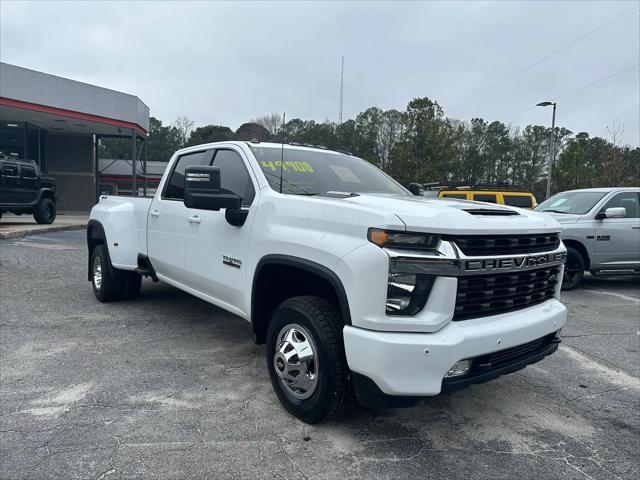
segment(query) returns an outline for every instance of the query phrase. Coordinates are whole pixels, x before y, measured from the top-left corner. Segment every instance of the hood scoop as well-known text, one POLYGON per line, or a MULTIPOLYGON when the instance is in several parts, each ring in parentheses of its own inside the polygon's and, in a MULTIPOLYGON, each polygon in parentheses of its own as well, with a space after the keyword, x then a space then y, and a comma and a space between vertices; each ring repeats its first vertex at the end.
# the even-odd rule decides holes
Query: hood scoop
POLYGON ((464 211, 472 215, 485 216, 514 216, 521 215, 517 212, 512 210, 504 209, 477 208, 472 209, 461 209, 464 211))

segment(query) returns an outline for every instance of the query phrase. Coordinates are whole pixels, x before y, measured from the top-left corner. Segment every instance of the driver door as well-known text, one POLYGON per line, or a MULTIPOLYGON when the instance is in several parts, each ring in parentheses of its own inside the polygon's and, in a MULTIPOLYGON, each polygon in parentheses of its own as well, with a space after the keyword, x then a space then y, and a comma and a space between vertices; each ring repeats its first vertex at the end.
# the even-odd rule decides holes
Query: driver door
POLYGON ((640 262, 640 200, 637 192, 622 192, 616 194, 607 201, 600 212, 604 213, 607 208, 622 207, 626 208, 626 216, 622 218, 605 218, 595 221, 595 231, 596 235, 594 263, 600 266, 605 265, 619 265, 636 263, 640 262))

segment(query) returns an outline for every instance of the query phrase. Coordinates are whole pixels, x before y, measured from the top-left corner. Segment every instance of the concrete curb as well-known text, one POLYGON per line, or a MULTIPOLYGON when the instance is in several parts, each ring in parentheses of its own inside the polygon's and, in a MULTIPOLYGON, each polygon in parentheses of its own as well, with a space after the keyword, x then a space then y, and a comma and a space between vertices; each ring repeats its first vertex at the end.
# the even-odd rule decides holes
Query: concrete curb
POLYGON ((48 227, 37 229, 32 229, 27 226, 23 229, 4 232, 0 231, 0 240, 20 238, 31 235, 37 235, 56 232, 81 229, 86 228, 86 223, 81 224, 57 225, 52 225, 48 227))

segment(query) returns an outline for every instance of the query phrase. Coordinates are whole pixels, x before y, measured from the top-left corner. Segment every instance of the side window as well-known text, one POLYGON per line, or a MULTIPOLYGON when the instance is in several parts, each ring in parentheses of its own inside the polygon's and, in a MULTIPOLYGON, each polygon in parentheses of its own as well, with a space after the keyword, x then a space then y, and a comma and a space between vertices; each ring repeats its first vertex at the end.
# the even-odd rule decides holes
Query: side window
POLYGON ((494 194, 474 194, 474 200, 476 201, 493 203, 497 203, 496 200, 496 195, 494 194))
POLYGON ((184 195, 184 185, 185 171, 188 166, 199 165, 210 165, 211 151, 201 151, 183 155, 177 160, 174 169, 168 182, 164 189, 162 197, 164 199, 169 199, 182 200, 184 195))
POLYGON ((607 202, 602 211, 606 210, 607 208, 624 207, 626 210, 626 218, 640 218, 640 211, 638 198, 638 194, 635 192, 624 192, 616 195, 607 202))
POLYGON ((18 177, 18 169, 16 165, 4 165, 2 169, 2 175, 8 177, 18 177))
POLYGON ((249 206, 252 202, 255 196, 255 191, 251 180, 243 160, 238 153, 232 150, 218 150, 215 155, 213 165, 220 168, 221 184, 221 188, 231 193, 234 193, 242 197, 242 206, 249 206))
POLYGON ((20 169, 20 174, 22 178, 31 179, 37 178, 36 177, 35 170, 33 167, 23 166, 20 169))
POLYGON ((443 197, 450 198, 461 199, 466 200, 467 196, 463 193, 459 194, 455 193, 446 193, 448 194, 443 194, 443 197))
POLYGON ((514 206, 524 208, 533 208, 532 198, 530 196, 520 195, 511 195, 503 194, 504 201, 505 205, 514 206))

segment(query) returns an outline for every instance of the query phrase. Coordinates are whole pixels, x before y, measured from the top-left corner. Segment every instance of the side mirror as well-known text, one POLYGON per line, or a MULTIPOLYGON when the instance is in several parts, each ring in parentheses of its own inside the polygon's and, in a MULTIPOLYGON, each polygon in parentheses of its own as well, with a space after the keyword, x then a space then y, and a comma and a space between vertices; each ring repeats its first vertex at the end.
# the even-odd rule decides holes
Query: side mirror
POLYGON ((613 207, 611 208, 607 208, 604 213, 605 217, 608 218, 622 218, 626 217, 627 213, 625 207, 613 207))
POLYGON ((236 209, 240 209, 242 200, 238 195, 231 193, 222 193, 221 188, 220 171, 219 167, 211 166, 188 166, 185 171, 185 180, 184 197, 183 201, 186 207, 205 210, 236 209))
POLYGON ((408 187, 409 191, 414 195, 418 196, 422 196, 424 192, 424 189, 422 185, 418 183, 410 183, 408 187))

